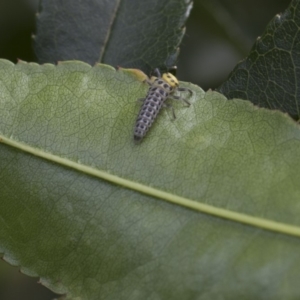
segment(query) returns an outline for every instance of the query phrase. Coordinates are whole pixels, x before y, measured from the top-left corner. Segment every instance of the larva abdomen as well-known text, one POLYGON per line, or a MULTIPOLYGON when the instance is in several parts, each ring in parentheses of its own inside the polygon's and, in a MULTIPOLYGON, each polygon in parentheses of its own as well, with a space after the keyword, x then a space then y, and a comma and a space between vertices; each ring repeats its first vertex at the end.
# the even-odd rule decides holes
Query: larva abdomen
POLYGON ((157 91, 157 87, 152 87, 154 88, 150 88, 148 93, 140 110, 136 123, 134 134, 134 139, 137 141, 141 140, 146 134, 149 129, 152 125, 163 105, 163 102, 167 99, 167 95, 164 91, 163 95, 157 91))
MULTIPOLYGON (((158 69, 155 69, 156 76, 153 81, 147 80, 146 81, 150 86, 146 97, 138 115, 134 131, 134 141, 140 141, 143 139, 155 120, 164 103, 170 95, 170 98, 182 100, 189 105, 191 104, 185 99, 173 94, 177 91, 188 91, 192 95, 193 93, 191 89, 185 88, 179 88, 179 83, 176 77, 170 73, 163 73, 162 77, 158 69)), ((175 117, 175 115, 173 109, 173 113, 175 117)))

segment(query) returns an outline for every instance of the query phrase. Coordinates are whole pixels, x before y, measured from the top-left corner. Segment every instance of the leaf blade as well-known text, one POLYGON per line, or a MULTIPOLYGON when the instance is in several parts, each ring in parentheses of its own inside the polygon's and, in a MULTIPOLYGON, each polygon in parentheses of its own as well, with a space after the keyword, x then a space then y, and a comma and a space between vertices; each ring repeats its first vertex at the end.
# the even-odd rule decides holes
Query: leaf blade
POLYGON ((294 41, 298 41, 299 9, 299 1, 292 1, 286 11, 281 15, 277 15, 270 23, 261 37, 258 38, 247 58, 240 62, 231 73, 228 78, 217 90, 230 99, 235 98, 240 98, 248 100, 259 106, 274 109, 278 109, 289 114, 295 118, 299 117, 299 98, 297 94, 297 88, 299 81, 297 70, 298 43, 294 41))
MULTIPOLYGON (((70 298, 93 299, 138 299, 150 297, 165 299, 178 299, 206 296, 210 298, 227 295, 231 299, 239 299, 246 294, 257 299, 280 299, 300 295, 299 286, 293 279, 299 276, 299 239, 271 232, 190 210, 97 178, 79 170, 55 163, 0 143, 0 188, 2 192, 0 218, 0 251, 5 253, 4 258, 16 264, 21 264, 25 273, 40 276, 45 284, 57 292, 68 293, 70 298), (235 277, 242 285, 236 285, 235 277), (287 275, 283 282, 282 272, 287 275)), ((63 63, 58 66, 20 63, 16 66, 1 60, 0 77, 0 132, 9 140, 27 145, 44 153, 93 168, 123 178, 216 207, 293 225, 299 228, 298 186, 297 177, 299 158, 299 126, 283 114, 254 107, 247 102, 238 100, 228 101, 216 93, 205 93, 194 86, 182 83, 195 91, 190 108, 174 103, 178 120, 172 122, 165 109, 141 145, 135 145, 132 137, 135 118, 139 108, 134 100, 146 94, 147 86, 137 79, 136 73, 100 65, 93 68, 85 64, 76 62, 63 63)))
POLYGON ((192 2, 182 0, 170 1, 148 1, 141 5, 140 1, 119 0, 106 2, 92 0, 77 3, 69 2, 51 1, 43 0, 37 22, 37 34, 35 38, 35 48, 40 63, 56 63, 63 60, 81 60, 93 65, 97 62, 101 62, 115 66, 139 68, 148 74, 156 67, 165 70, 175 65, 178 52, 178 48, 184 33, 184 25, 192 6, 192 2))
POLYGON ((261 218, 255 217, 240 213, 235 212, 205 204, 179 196, 142 184, 125 179, 109 173, 105 171, 98 170, 91 167, 87 166, 44 152, 40 150, 29 147, 0 136, 0 142, 23 151, 58 164, 78 171, 86 174, 112 183, 118 186, 121 186, 127 189, 160 199, 189 209, 221 218, 240 223, 268 230, 293 236, 300 237, 300 229, 299 227, 261 218))

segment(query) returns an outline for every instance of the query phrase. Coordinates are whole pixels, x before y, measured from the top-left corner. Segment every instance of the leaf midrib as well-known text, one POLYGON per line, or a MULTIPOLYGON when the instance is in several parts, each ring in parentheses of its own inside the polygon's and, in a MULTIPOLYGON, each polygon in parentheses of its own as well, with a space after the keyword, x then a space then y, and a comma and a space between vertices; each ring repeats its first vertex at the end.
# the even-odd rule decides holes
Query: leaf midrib
POLYGON ((251 216, 245 214, 224 209, 205 204, 186 198, 160 190, 143 184, 119 177, 119 176, 111 174, 105 171, 101 170, 67 159, 28 145, 24 143, 6 137, 0 134, 0 143, 2 143, 17 149, 59 164, 98 178, 105 180, 114 184, 122 186, 128 189, 172 203, 192 210, 229 220, 235 222, 240 223, 267 230, 292 236, 300 237, 300 227, 257 217, 251 216))

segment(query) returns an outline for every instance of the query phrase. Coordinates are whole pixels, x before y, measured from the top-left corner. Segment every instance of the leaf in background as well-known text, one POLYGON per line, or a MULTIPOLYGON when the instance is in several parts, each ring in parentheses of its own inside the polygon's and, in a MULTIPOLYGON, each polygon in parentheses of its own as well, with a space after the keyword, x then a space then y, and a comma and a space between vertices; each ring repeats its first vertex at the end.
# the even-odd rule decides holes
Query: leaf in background
POLYGON ((108 1, 98 0, 76 1, 42 0, 40 12, 37 21, 37 34, 35 38, 35 49, 40 63, 56 63, 63 60, 81 60, 93 65, 97 62, 103 62, 115 66, 138 68, 148 73, 156 67, 159 67, 163 70, 175 64, 178 52, 178 48, 184 33, 184 25, 193 3, 185 0, 169 0, 165 1, 155 0, 148 1, 130 0, 108 1))
POLYGON ((227 80, 217 90, 228 98, 240 98, 249 100, 260 106, 275 109, 279 109, 290 114, 295 118, 299 118, 299 89, 300 79, 298 70, 299 66, 299 50, 300 41, 299 37, 300 15, 300 2, 297 0, 293 0, 288 9, 280 16, 278 14, 268 26, 262 37, 258 38, 248 57, 237 65, 227 80))
POLYGON ((1 201, 0 220, 0 250, 11 264, 20 265, 23 272, 33 276, 40 276, 43 284, 60 293, 68 293, 68 299, 176 299, 298 299, 300 295, 299 279, 300 273, 300 240, 299 201, 300 135, 299 126, 284 114, 254 107, 250 102, 238 100, 228 101, 220 94, 213 92, 205 93, 195 86, 182 83, 195 91, 190 108, 175 102, 177 118, 174 122, 170 111, 164 109, 143 142, 137 145, 133 142, 133 128, 140 105, 135 100, 145 95, 148 87, 139 80, 137 71, 117 70, 105 65, 90 66, 80 62, 66 62, 57 66, 20 63, 16 66, 2 59, 0 66, 0 180, 1 201))
POLYGON ((120 0, 101 1, 97 0, 79 1, 69 0, 65 1, 53 0, 55 1, 40 0, 40 11, 37 17, 37 33, 34 39, 35 50, 40 63, 57 63, 58 61, 74 59, 82 60, 91 64, 95 64, 99 59, 106 46, 105 42, 109 35, 110 30, 119 6, 120 0))

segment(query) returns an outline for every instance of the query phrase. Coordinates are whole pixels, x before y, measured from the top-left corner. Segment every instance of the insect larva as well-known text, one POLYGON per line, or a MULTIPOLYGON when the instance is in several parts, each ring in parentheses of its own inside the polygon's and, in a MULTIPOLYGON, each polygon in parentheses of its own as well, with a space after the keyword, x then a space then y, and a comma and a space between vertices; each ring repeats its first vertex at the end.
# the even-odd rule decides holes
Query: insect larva
MULTIPOLYGON (((159 112, 163 106, 169 106, 164 103, 168 98, 170 99, 181 100, 190 105, 190 102, 183 98, 174 94, 177 91, 188 91, 191 95, 193 94, 192 90, 185 88, 180 88, 179 83, 176 77, 170 73, 163 73, 162 77, 158 69, 154 69, 157 77, 152 77, 152 81, 146 79, 146 81, 150 86, 148 92, 146 96, 143 100, 143 104, 138 115, 134 131, 134 140, 139 141, 143 139, 155 120, 159 112)), ((172 107, 174 119, 175 117, 175 113, 172 107)))

